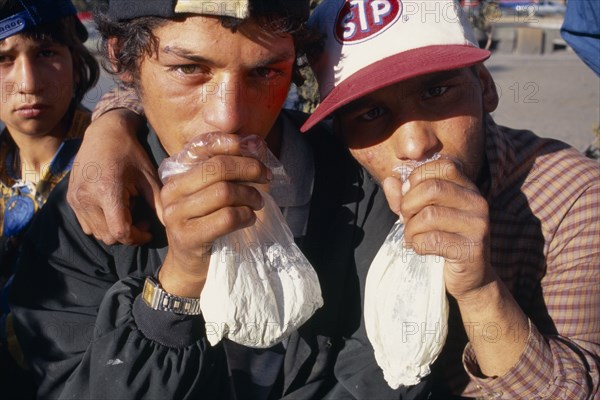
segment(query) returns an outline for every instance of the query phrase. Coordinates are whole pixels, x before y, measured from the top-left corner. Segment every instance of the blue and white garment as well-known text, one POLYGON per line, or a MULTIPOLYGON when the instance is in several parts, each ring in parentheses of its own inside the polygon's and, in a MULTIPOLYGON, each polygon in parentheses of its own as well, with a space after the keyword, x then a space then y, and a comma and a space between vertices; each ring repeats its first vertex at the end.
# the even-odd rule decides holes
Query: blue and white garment
POLYGON ((0 134, 0 341, 5 340, 5 319, 10 310, 8 304, 8 293, 17 259, 20 245, 23 236, 38 210, 44 205, 51 191, 72 168, 74 158, 80 146, 83 134, 90 122, 90 112, 82 108, 78 108, 74 113, 70 129, 61 145, 55 154, 49 166, 42 170, 40 180, 36 183, 22 179, 19 153, 19 149, 6 128, 0 134))
POLYGON ((2 238, 16 238, 23 232, 35 214, 43 205, 52 189, 71 169, 73 160, 79 148, 83 134, 90 120, 89 113, 83 110, 76 110, 71 127, 63 142, 57 151, 48 167, 43 169, 39 182, 33 183, 21 177, 21 171, 19 155, 19 150, 6 128, 0 134, 0 234, 2 238))

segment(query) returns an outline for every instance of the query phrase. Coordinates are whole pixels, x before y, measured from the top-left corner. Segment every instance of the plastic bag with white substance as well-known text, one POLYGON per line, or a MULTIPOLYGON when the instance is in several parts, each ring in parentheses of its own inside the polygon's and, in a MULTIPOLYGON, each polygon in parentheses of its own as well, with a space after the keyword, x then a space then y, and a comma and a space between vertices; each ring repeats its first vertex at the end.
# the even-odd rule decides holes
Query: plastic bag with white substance
MULTIPOLYGON (((395 389, 402 385, 407 386, 419 383, 421 379, 430 373, 430 366, 442 350, 447 334, 448 304, 443 275, 444 258, 436 256, 421 256, 403 246, 404 225, 398 220, 394 225, 372 263, 367 274, 365 293, 364 314, 367 335, 374 349, 376 361, 383 371, 384 377, 391 388, 395 389)), ((441 157, 437 155, 429 159, 395 171, 405 181, 415 167, 441 157)))
MULTIPOLYGON (((200 297, 202 313, 204 317, 207 337, 211 345, 215 345, 224 337, 245 346, 261 348, 269 347, 279 342, 301 326, 323 303, 318 278, 313 268, 294 242, 293 236, 278 206, 269 194, 257 187, 264 200, 264 208, 256 212, 257 219, 254 225, 235 231, 216 240, 213 244, 207 279, 200 297)), ((163 161, 158 172, 164 182, 171 175, 184 172, 208 159, 212 155, 212 151, 231 139, 215 133, 208 133, 195 138, 179 153, 163 161)), ((271 184, 284 183, 287 178, 283 167, 268 149, 262 140, 254 135, 241 140, 242 155, 257 158, 272 170, 274 179, 271 184)))

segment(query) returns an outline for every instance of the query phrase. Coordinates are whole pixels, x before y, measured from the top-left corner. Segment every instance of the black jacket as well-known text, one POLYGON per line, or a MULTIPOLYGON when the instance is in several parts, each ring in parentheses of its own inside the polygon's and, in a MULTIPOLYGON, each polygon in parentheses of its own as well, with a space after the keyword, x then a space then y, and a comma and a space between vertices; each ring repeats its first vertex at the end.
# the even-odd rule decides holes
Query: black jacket
MULTIPOLYGON (((202 317, 183 316, 150 309, 140 298, 145 277, 156 273, 166 254, 167 243, 164 229, 152 211, 141 202, 135 206, 135 217, 151 221, 152 243, 139 247, 119 245, 107 246, 83 233, 65 198, 68 178, 56 187, 26 239, 24 252, 11 294, 11 300, 17 334, 24 352, 39 380, 39 397, 69 399, 99 398, 116 399, 256 398, 265 396, 256 385, 230 368, 230 356, 237 351, 248 351, 260 359, 281 351, 281 347, 265 350, 245 349, 225 341, 212 348, 205 337, 202 317)), ((382 226, 382 237, 364 242, 358 210, 371 207, 368 196, 361 187, 364 173, 340 144, 322 127, 305 136, 313 150, 315 161, 315 182, 307 235, 298 242, 319 274, 325 305, 287 341, 277 382, 266 397, 297 399, 345 398, 352 399, 416 398, 428 392, 427 382, 412 388, 392 391, 385 382, 364 332, 361 313, 365 271, 361 270, 360 254, 354 254, 363 245, 368 257, 376 252, 389 229, 382 226)), ((158 164, 165 155, 155 135, 151 133, 146 136, 148 151, 158 164)), ((300 125, 304 116, 289 114, 300 125)))

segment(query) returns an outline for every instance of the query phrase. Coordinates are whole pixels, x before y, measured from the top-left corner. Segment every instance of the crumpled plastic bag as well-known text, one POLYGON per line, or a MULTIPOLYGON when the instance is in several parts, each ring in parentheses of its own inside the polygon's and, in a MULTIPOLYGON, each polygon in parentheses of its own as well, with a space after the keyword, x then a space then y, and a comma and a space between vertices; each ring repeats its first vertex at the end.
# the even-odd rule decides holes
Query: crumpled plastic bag
MULTIPOLYGON (((257 218, 254 225, 231 233, 216 240, 213 244, 206 283, 200 296, 201 308, 204 318, 207 337, 213 347, 224 337, 245 346, 259 348, 270 347, 283 340, 310 318, 315 311, 323 305, 320 286, 315 270, 294 242, 293 236, 279 208, 272 197, 256 185, 264 200, 264 208, 256 212, 257 218)), ((169 176, 184 172, 206 160, 226 141, 231 139, 217 133, 206 133, 195 138, 179 153, 163 161, 159 169, 159 174, 164 183, 169 176)), ((258 136, 249 136, 241 139, 241 154, 259 159, 274 172, 271 185, 286 182, 288 178, 283 167, 258 136)))
MULTIPOLYGON (((447 334, 448 304, 443 275, 444 258, 430 255, 421 256, 403 246, 404 225, 398 220, 392 228, 369 268, 366 281, 364 307, 364 316, 367 335, 374 349, 376 361, 383 371, 385 380, 391 388, 396 389, 401 385, 407 386, 417 384, 430 373, 430 366, 442 350, 447 334)), ((430 159, 394 170, 405 181, 414 168, 422 164, 440 158, 436 155, 430 159)))

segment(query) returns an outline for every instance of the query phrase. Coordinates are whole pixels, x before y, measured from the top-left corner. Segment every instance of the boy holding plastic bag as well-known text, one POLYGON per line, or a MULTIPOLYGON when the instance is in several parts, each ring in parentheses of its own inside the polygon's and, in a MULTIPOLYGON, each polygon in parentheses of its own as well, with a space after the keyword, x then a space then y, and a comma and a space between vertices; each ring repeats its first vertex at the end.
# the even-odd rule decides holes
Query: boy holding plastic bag
MULTIPOLYGON (((268 194, 258 189, 274 181, 276 171, 266 165, 264 139, 280 141, 294 130, 278 116, 296 66, 295 36, 309 34, 303 25, 309 12, 309 2, 269 1, 269 7, 247 2, 159 2, 111 0, 108 10, 97 18, 105 56, 121 79, 139 92, 149 123, 139 137, 156 166, 173 155, 175 162, 159 193, 162 210, 159 217, 143 203, 135 203, 133 222, 145 224, 153 239, 143 247, 105 246, 78 226, 64 198, 69 179, 59 184, 27 238, 13 293, 17 333, 28 361, 40 381, 39 398, 266 398, 284 396, 283 383, 278 380, 285 368, 286 347, 293 342, 280 343, 299 328, 322 304, 319 283, 311 266, 293 244, 293 239, 278 208, 270 206, 268 194), (233 237, 225 248, 220 240, 246 228, 256 230, 247 243, 233 237), (201 304, 200 293, 212 288, 214 293, 206 304, 201 304), (226 282, 210 283, 211 272, 221 273, 226 282), (71 329, 68 334, 45 329, 50 324, 71 329), (264 250, 261 258, 248 255, 256 249, 264 250), (189 156, 187 160, 176 159, 182 150, 189 156), (212 139, 206 144, 193 140, 198 137, 212 139), (208 268, 213 259, 224 264, 208 268), (223 335, 237 342, 222 343, 223 335), (258 351, 247 346, 269 349, 258 351)), ((89 174, 95 166, 85 163, 71 174, 89 174)), ((302 378, 294 385, 285 386, 290 393, 302 387, 302 378)), ((97 177, 111 173, 96 167, 97 177)))
POLYGON ((349 340, 337 359, 338 368, 351 363, 360 351, 369 352, 368 346, 357 346, 367 335, 390 386, 416 381, 427 374, 438 353, 436 398, 449 399, 454 395, 491 398, 596 398, 600 389, 600 295, 600 218, 600 175, 597 164, 566 144, 495 125, 489 114, 499 104, 494 82, 483 62, 491 54, 479 49, 458 1, 356 1, 329 0, 316 10, 310 19, 326 36, 325 50, 313 66, 320 86, 321 102, 303 128, 308 129, 328 115, 334 116, 334 127, 343 138, 353 157, 363 166, 368 177, 362 181, 363 199, 355 209, 365 238, 356 250, 357 268, 364 290, 364 325, 349 340), (451 300, 449 322, 445 324, 445 289, 451 300))
MULTIPOLYGON (((254 224, 219 237, 212 243, 210 259, 204 287, 198 294, 200 298, 199 306, 205 320, 208 341, 214 346, 224 337, 244 346, 263 348, 274 346, 298 329, 323 304, 318 278, 310 263, 294 242, 294 238, 276 202, 269 193, 268 184, 248 184, 257 189, 262 199, 263 208, 255 211, 254 224)), ((239 142, 240 156, 257 159, 269 169, 271 180, 285 189, 287 176, 282 165, 259 136, 229 137, 212 131, 194 138, 178 153, 164 160, 159 167, 159 175, 166 185, 174 175, 183 174, 193 169, 206 168, 212 157, 219 154, 223 148, 239 142)))

